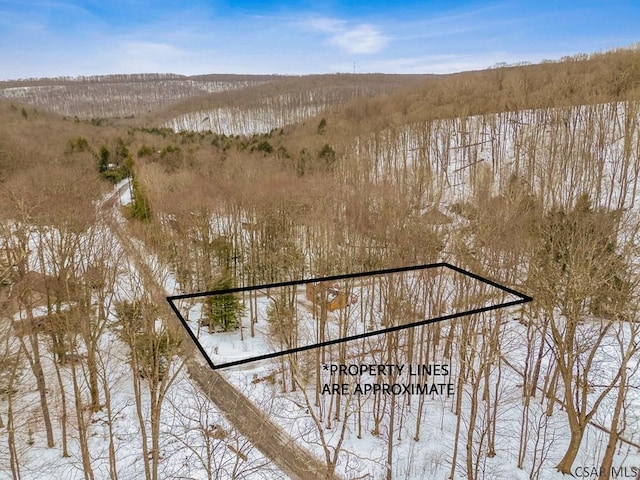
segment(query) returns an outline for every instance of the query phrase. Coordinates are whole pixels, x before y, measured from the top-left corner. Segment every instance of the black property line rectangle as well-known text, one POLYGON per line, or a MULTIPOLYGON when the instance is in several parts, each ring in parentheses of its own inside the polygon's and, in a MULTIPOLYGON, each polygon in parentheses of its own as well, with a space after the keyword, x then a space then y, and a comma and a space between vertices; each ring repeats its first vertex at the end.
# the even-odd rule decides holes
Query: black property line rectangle
POLYGON ((211 368, 215 370, 244 364, 331 345, 402 330, 419 326, 462 317, 531 302, 534 298, 453 265, 445 262, 440 263, 403 267, 365 272, 275 283, 253 286, 172 296, 167 297, 167 301, 198 349, 202 354, 211 368), (174 302, 175 300, 204 297, 208 296, 242 292, 328 281, 332 281, 421 270, 445 267, 520 298, 517 300, 423 320, 374 331, 326 341, 318 343, 243 359, 216 365, 204 349, 180 312, 174 302))

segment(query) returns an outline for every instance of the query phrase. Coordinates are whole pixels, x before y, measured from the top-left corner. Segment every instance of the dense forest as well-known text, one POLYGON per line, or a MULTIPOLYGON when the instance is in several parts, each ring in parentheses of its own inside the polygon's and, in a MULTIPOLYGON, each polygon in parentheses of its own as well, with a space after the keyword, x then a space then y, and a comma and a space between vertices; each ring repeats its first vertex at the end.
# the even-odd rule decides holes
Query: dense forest
MULTIPOLYGON (((637 309, 639 289, 640 49, 630 48, 532 65, 503 66, 483 71, 427 76, 347 75, 288 77, 146 75, 30 80, 0 86, 0 478, 312 478, 554 479, 596 467, 598 478, 615 478, 619 468, 640 469, 640 335, 637 309), (164 297, 424 264, 444 261, 529 295, 535 300, 517 308, 490 311, 214 372, 208 368, 164 297), (346 383, 345 372, 324 372, 322 364, 446 365, 445 382, 454 386, 449 395, 325 394, 321 385, 346 383)), ((489 299, 503 301, 508 297, 454 272, 384 275, 340 285, 349 300, 333 310, 309 301, 302 286, 181 300, 177 306, 215 358, 226 343, 242 349, 288 349, 367 328, 372 329, 484 306, 489 299)), ((393 383, 403 380, 391 374, 366 381, 393 383)))

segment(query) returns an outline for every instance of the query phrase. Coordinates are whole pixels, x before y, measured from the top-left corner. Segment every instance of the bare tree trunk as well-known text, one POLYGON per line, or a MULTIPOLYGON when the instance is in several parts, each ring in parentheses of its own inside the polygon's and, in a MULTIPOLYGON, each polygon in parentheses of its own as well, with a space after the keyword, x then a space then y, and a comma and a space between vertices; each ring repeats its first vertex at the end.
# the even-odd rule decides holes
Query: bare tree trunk
MULTIPOLYGON (((32 351, 32 356, 30 356, 25 344, 20 336, 21 346, 27 357, 33 373, 36 379, 40 402, 46 434, 48 448, 53 448, 55 444, 47 396, 47 391, 46 382, 41 362, 38 334, 32 328, 28 335, 30 344, 32 351)), ((27 319, 33 326, 33 313, 29 306, 27 312, 27 319)))
POLYGON ((386 474, 386 480, 393 480, 393 450, 395 422, 395 416, 396 396, 392 394, 391 399, 389 419, 389 430, 387 444, 386 474))
MULTIPOLYGON (((620 374, 618 385, 616 401, 612 417, 609 437, 601 465, 600 469, 602 480, 609 480, 611 473, 616 446, 624 429, 625 420, 623 424, 620 428, 621 413, 622 414, 626 397, 627 381, 629 373, 627 368, 630 359, 640 350, 640 344, 636 341, 639 328, 636 324, 630 324, 630 337, 625 351, 620 331, 618 333, 618 340, 622 356, 619 368, 620 374)), ((637 361, 634 368, 631 373, 632 375, 637 372, 638 366, 637 361)))
POLYGON ((529 441, 529 422, 530 398, 532 398, 528 395, 524 397, 524 404, 522 408, 522 413, 521 418, 522 424, 520 428, 520 433, 518 454, 517 467, 521 469, 523 468, 526 457, 528 441, 529 441))
POLYGON ((136 361, 132 358, 131 364, 132 368, 132 372, 134 392, 136 407, 136 412, 140 429, 142 445, 142 452, 145 477, 148 480, 152 479, 150 464, 149 465, 150 459, 146 423, 142 407, 142 403, 141 382, 139 369, 136 361))
POLYGON ((102 362, 102 375, 100 376, 102 384, 104 390, 105 400, 104 406, 106 410, 108 430, 109 432, 109 444, 108 448, 109 456, 109 474, 110 480, 118 480, 117 461, 114 438, 115 436, 113 428, 113 424, 115 420, 112 409, 109 380, 107 374, 107 366, 102 362))
POLYGON ((450 480, 454 480, 457 462, 458 451, 460 436, 462 417, 462 396, 464 385, 462 370, 462 365, 459 368, 456 392, 456 402, 455 406, 456 420, 456 425, 450 473, 448 479, 450 480))
POLYGON ((619 428, 620 416, 624 402, 626 386, 626 366, 621 366, 622 374, 620 378, 618 393, 611 422, 609 438, 607 444, 600 468, 601 475, 599 480, 609 480, 611 473, 615 451, 621 432, 617 429, 619 428))
POLYGON ((476 480, 476 470, 473 464, 474 457, 473 455, 474 439, 476 424, 478 413, 478 400, 479 378, 473 378, 479 376, 477 372, 470 375, 471 383, 469 418, 467 428, 467 432, 465 444, 466 448, 466 458, 467 480, 476 480))
MULTIPOLYGON (((423 364, 428 361, 429 353, 429 339, 425 339, 425 332, 426 326, 420 326, 420 341, 418 357, 418 363, 423 364), (426 347, 426 353, 424 352, 426 347)), ((423 414, 425 398, 425 395, 420 395, 418 401, 416 416, 415 432, 414 433, 413 440, 417 442, 420 440, 420 430, 423 414)))
POLYGON ((15 362, 11 367, 11 373, 8 380, 7 389, 7 416, 6 425, 8 436, 8 446, 10 463, 12 478, 15 480, 21 479, 19 459, 19 454, 17 450, 15 433, 14 416, 14 395, 13 390, 17 372, 21 356, 21 350, 18 350, 16 354, 15 362))
POLYGON ((545 381, 545 387, 544 389, 547 402, 546 416, 551 417, 553 413, 556 401, 556 392, 559 375, 559 367, 555 366, 548 385, 547 385, 545 381))
POLYGON ((584 429, 579 426, 575 421, 569 421, 570 433, 570 439, 569 444, 562 458, 556 467, 558 472, 568 475, 572 475, 572 467, 580 447, 584 433, 584 429))
POLYGON ((486 361, 485 374, 485 388, 487 416, 487 456, 491 458, 496 455, 495 448, 495 443, 497 426, 498 408, 500 401, 499 397, 502 368, 501 369, 502 362, 500 354, 500 330, 502 322, 501 314, 497 313, 494 323, 491 327, 492 329, 489 350, 489 357, 486 361), (496 364, 497 374, 493 386, 494 394, 493 403, 491 403, 489 398, 490 394, 489 386, 491 377, 491 366, 496 364))
POLYGON ((74 393, 77 420, 78 424, 78 431, 83 469, 85 480, 94 480, 94 474, 91 463, 91 459, 89 451, 87 425, 84 416, 84 406, 77 378, 77 372, 74 364, 72 364, 72 373, 74 393))
POLYGON ((61 375, 60 368, 58 362, 54 360, 54 365, 59 386, 60 390, 61 406, 62 413, 61 414, 61 418, 62 450, 62 457, 69 457, 68 449, 67 428, 68 417, 67 408, 67 404, 66 393, 64 383, 61 375))
POLYGON ((537 392, 542 360, 544 356, 544 351, 545 341, 548 323, 547 317, 545 316, 543 321, 542 330, 540 336, 540 344, 538 349, 538 353, 533 373, 531 377, 529 390, 528 394, 534 397, 536 396, 537 392))
MULTIPOLYGON (((391 394, 387 446, 386 473, 386 480, 393 480, 393 449, 395 425, 396 395, 391 394)), ((394 353, 396 353, 398 342, 398 333, 395 332, 388 335, 387 350, 387 363, 390 364, 394 363, 394 353)), ((395 374, 391 374, 388 379, 389 383, 393 384, 396 378, 395 374)))
POLYGON ((162 387, 159 385, 151 385, 150 392, 150 400, 151 404, 150 409, 151 439, 152 446, 151 453, 151 457, 152 464, 151 466, 152 480, 157 480, 160 456, 160 446, 159 442, 160 438, 160 419, 162 403, 161 392, 159 391, 162 387))

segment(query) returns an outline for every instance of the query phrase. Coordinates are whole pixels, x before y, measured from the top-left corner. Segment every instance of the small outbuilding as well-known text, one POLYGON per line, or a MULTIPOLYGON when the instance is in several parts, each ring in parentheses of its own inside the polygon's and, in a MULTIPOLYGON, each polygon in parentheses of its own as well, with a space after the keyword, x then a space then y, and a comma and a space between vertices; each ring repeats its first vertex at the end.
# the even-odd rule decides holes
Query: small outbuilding
POLYGON ((345 308, 349 305, 357 302, 357 295, 350 295, 346 292, 337 284, 328 285, 326 282, 320 282, 318 283, 310 283, 306 284, 306 299, 319 306, 325 306, 328 310, 332 311, 345 308))

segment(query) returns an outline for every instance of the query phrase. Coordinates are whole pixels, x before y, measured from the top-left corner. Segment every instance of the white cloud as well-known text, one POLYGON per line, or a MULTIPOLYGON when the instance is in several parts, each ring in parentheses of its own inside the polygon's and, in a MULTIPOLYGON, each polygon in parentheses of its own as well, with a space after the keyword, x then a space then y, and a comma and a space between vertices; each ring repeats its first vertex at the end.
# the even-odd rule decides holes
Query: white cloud
POLYGON ((333 35, 329 42, 341 48, 348 53, 359 54, 375 53, 381 50, 387 44, 388 39, 371 26, 366 24, 363 24, 347 30, 333 35))
POLYGON ((332 33, 343 31, 346 29, 346 22, 342 20, 335 19, 324 17, 318 17, 303 23, 303 25, 315 30, 323 32, 332 33))
POLYGON ((385 47, 390 39, 373 26, 368 24, 349 25, 346 21, 342 20, 324 17, 318 17, 307 21, 303 25, 309 29, 328 34, 328 42, 338 47, 345 52, 351 54, 366 54, 378 52, 385 47))

